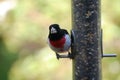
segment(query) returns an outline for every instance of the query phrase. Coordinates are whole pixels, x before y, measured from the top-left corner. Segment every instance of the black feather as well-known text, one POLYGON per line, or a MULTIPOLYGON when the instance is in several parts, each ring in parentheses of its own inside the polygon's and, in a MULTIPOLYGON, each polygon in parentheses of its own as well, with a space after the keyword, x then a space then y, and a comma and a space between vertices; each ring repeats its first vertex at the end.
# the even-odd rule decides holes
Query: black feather
POLYGON ((66 34, 69 34, 67 30, 63 29, 61 29, 62 32, 66 34))
POLYGON ((52 24, 51 26, 50 24, 49 30, 49 34, 48 38, 53 41, 59 40, 67 34, 70 34, 66 31, 68 30, 62 29, 61 30, 58 24, 52 24), (51 34, 50 31, 52 27, 56 28, 57 32, 56 34, 51 34))

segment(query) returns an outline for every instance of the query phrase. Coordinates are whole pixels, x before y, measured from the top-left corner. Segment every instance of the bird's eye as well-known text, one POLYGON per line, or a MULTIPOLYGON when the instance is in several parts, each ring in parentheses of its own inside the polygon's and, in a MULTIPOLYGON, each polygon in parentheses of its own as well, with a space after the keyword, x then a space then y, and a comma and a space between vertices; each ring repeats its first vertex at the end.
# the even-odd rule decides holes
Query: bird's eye
POLYGON ((53 34, 58 32, 57 31, 56 29, 52 27, 51 30, 52 35, 53 34))

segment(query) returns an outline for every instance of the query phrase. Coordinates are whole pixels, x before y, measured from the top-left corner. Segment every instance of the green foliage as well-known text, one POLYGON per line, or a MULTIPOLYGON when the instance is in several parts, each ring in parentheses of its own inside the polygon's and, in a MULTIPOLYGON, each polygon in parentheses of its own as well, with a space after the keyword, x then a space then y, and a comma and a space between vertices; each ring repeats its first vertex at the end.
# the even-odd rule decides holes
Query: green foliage
POLYGON ((0 80, 8 80, 7 74, 8 76, 8 71, 9 71, 13 63, 16 59, 17 58, 17 54, 16 53, 12 53, 7 49, 6 45, 5 45, 2 37, 0 37, 0 66, 1 64, 0 69, 0 80))

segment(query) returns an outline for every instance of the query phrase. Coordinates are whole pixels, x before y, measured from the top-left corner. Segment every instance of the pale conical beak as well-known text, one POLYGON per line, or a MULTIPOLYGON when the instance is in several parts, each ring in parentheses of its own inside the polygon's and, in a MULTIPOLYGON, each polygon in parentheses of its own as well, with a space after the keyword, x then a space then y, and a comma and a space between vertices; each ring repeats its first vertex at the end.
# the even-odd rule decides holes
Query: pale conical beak
POLYGON ((51 30, 51 34, 57 33, 57 30, 56 29, 52 27, 51 30))

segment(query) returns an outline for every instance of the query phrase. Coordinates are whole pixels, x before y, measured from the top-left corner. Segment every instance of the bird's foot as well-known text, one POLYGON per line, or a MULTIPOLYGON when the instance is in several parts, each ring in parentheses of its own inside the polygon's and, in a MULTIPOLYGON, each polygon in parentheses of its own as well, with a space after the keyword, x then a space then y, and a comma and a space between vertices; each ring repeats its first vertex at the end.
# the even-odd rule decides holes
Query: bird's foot
POLYGON ((68 53, 68 58, 73 59, 73 54, 69 52, 68 53))
POLYGON ((69 51, 67 55, 58 55, 60 54, 56 53, 56 57, 59 61, 59 58, 68 58, 73 59, 73 56, 69 51))
POLYGON ((56 55, 56 57, 59 61, 60 56, 57 52, 56 55))

